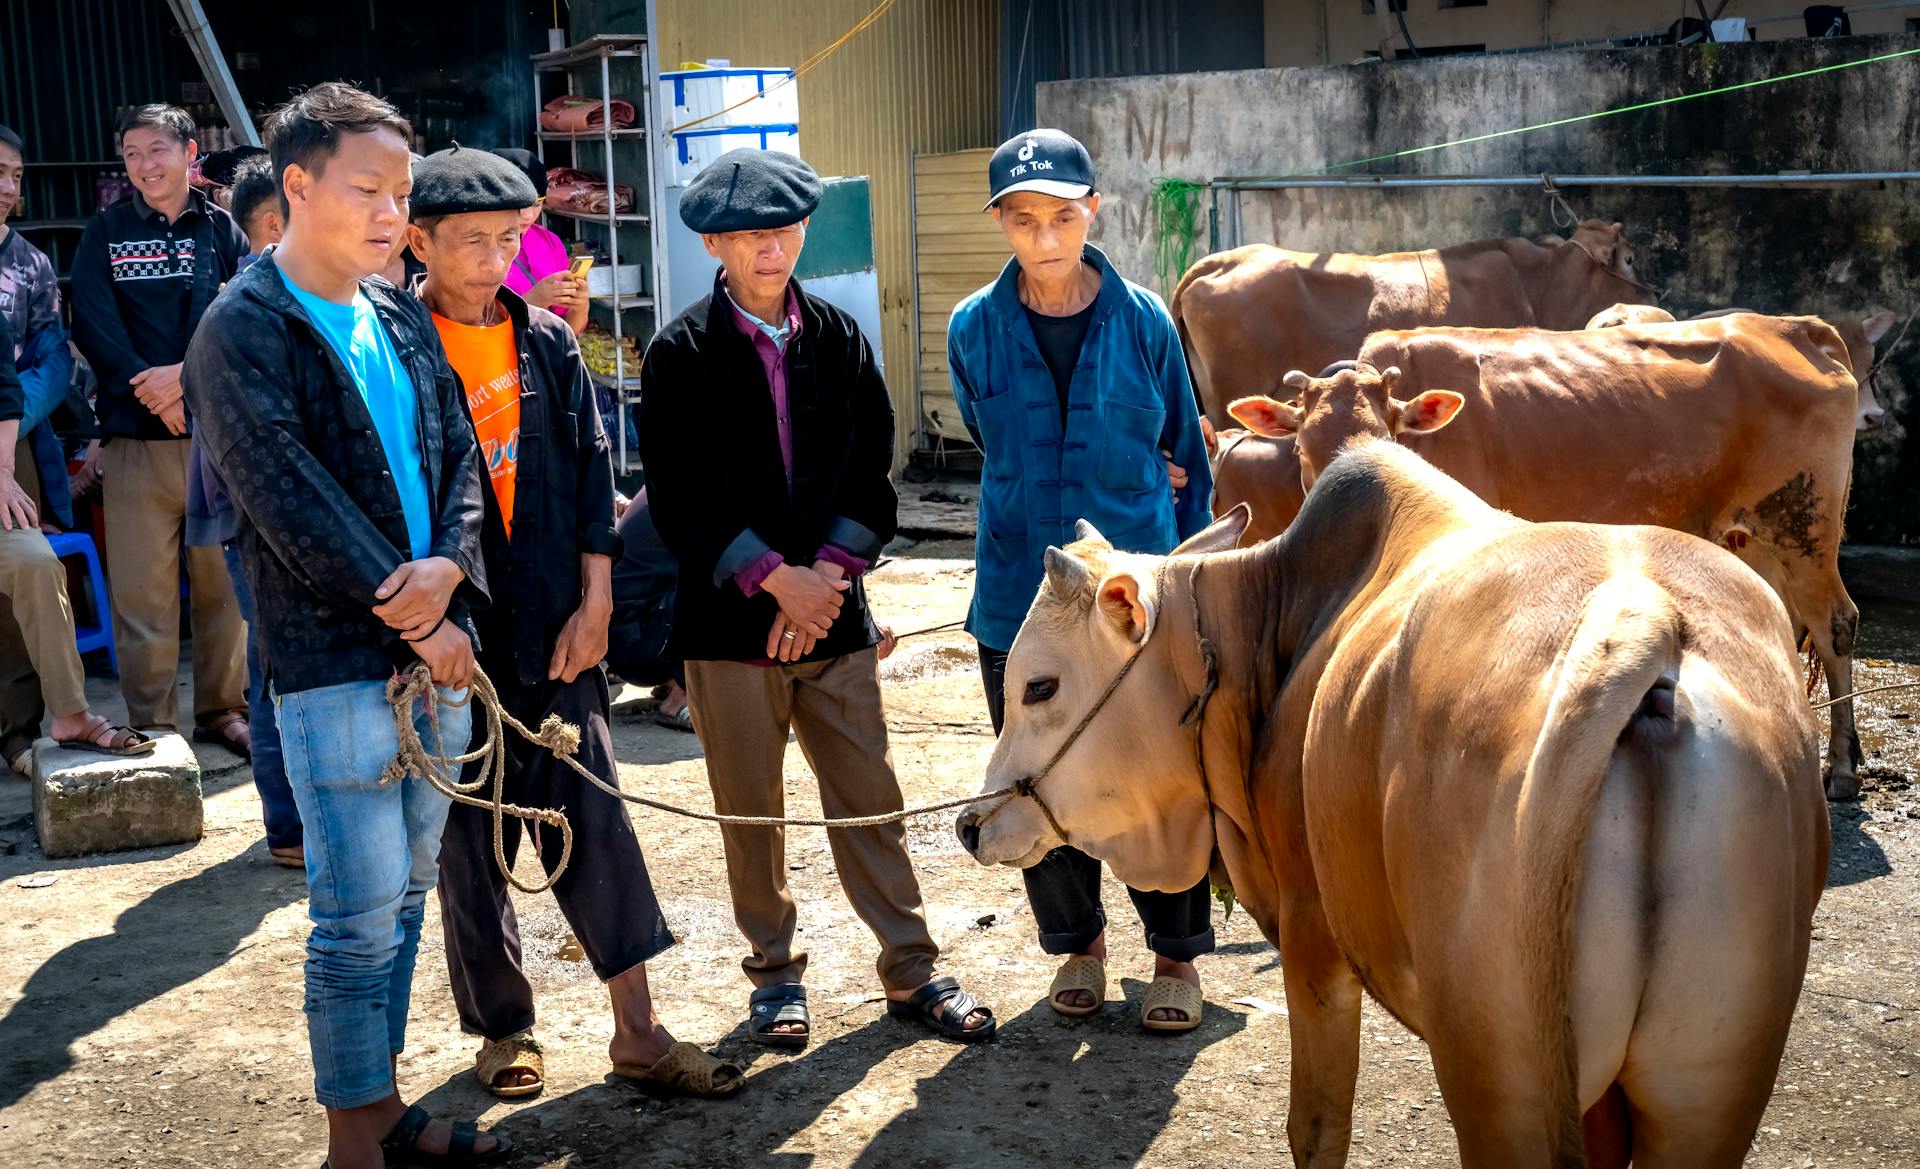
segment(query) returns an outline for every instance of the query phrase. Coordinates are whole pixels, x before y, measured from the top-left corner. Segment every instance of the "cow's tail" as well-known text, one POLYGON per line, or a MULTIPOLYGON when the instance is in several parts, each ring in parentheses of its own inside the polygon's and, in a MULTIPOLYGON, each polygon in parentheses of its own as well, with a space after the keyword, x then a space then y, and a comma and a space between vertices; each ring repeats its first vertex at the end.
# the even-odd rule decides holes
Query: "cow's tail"
POLYGON ((1597 796, 1617 750, 1628 744, 1656 745, 1671 738, 1683 626, 1677 605, 1666 591, 1631 568, 1605 582, 1588 596, 1578 625, 1555 666, 1544 724, 1528 764, 1518 807, 1517 839, 1523 911, 1518 948, 1529 964, 1539 1070, 1546 1093, 1546 1129, 1554 1166, 1584 1166, 1585 1160, 1578 1092, 1578 1053, 1572 1011, 1575 921, 1585 839, 1597 796))
POLYGON ((1191 388, 1199 413, 1204 418, 1212 418, 1203 386, 1206 376, 1204 367, 1195 350, 1185 321, 1184 307, 1188 292, 1201 265, 1195 264, 1181 279, 1168 303, 1168 310, 1173 320, 1184 355, 1191 388))

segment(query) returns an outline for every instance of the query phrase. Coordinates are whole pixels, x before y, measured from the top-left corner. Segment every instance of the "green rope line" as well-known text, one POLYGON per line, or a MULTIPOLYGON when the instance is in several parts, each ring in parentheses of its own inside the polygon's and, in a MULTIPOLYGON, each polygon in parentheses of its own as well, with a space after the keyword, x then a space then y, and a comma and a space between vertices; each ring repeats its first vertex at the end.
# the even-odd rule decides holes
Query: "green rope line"
MULTIPOLYGON (((1918 55, 1920 47, 1800 71, 1627 105, 1620 107, 1371 156, 1307 171, 1244 181, 1270 181, 1318 176, 1354 167, 1621 115, 1918 55)), ((1156 232, 1156 269, 1164 292, 1185 270, 1194 244, 1199 191, 1212 187, 1211 182, 1198 182, 1165 176, 1153 182, 1149 206, 1156 232)))
POLYGON ((1298 175, 1277 176, 1273 178, 1309 177, 1353 167, 1436 151, 1443 149, 1574 124, 1790 81, 1920 54, 1920 47, 1806 70, 1637 103, 1622 107, 1543 122, 1511 129, 1481 134, 1432 145, 1412 148, 1336 164, 1298 175))
POLYGON ((1207 185, 1177 178, 1165 177, 1154 180, 1149 199, 1149 211, 1155 225, 1156 243, 1155 268, 1162 294, 1169 296, 1174 285, 1185 272, 1191 259, 1197 235, 1197 216, 1200 193, 1207 185))

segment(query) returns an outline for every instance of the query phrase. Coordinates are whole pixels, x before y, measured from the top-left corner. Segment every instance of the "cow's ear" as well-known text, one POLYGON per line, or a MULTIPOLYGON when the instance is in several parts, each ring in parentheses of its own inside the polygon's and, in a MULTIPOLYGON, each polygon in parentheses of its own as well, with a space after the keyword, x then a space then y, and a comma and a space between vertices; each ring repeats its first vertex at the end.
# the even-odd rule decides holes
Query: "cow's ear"
POLYGON ((1135 644, 1143 642, 1150 632, 1152 621, 1150 599, 1144 593, 1137 578, 1128 573, 1119 573, 1101 580, 1097 592, 1097 603, 1101 614, 1126 638, 1135 644))
POLYGON ((1092 580, 1091 573, 1084 563, 1058 547, 1050 546, 1044 552, 1043 561, 1047 586, 1057 599, 1068 602, 1083 598, 1091 588, 1092 580))
POLYGON ((1273 437, 1295 433, 1299 428, 1301 420, 1299 408, 1262 395, 1239 399, 1230 405, 1229 413, 1255 433, 1273 437))
POLYGON ((1248 504, 1242 502, 1203 529, 1183 542, 1173 550, 1173 555, 1192 554, 1204 554, 1230 550, 1236 547, 1250 523, 1251 513, 1248 504))
POLYGON ((1441 429, 1451 422, 1465 404, 1465 396, 1450 390, 1429 390, 1402 405, 1395 422, 1394 433, 1429 433, 1441 429))
POLYGON ((1861 323, 1868 344, 1876 344, 1890 331, 1895 319, 1894 314, 1889 311, 1882 311, 1867 318, 1861 323))

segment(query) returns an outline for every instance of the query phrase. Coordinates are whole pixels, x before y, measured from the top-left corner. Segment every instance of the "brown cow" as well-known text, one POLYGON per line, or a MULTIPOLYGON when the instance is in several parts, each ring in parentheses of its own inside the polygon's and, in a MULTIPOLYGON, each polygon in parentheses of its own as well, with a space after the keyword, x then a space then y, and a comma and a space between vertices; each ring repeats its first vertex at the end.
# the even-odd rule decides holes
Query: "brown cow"
POLYGON ((1602 308, 1617 303, 1649 303, 1652 295, 1634 276, 1633 255, 1619 224, 1587 219, 1559 246, 1518 238, 1484 240, 1426 251, 1377 255, 1301 253, 1265 245, 1247 246, 1204 258, 1187 271, 1168 306, 1181 334, 1202 410, 1218 428, 1229 425, 1227 405, 1240 396, 1272 392, 1280 375, 1291 369, 1316 370, 1355 355, 1368 334, 1380 329, 1440 325, 1577 329, 1602 308))
MULTIPOLYGON (((1292 1051, 1288 1137, 1297 1166, 1342 1166, 1349 1146, 1364 989, 1426 1041, 1467 1169, 1590 1165, 1725 1169, 1740 1165, 1770 1096, 1802 980, 1830 848, 1814 728, 1806 708, 1787 615, 1762 581, 1721 549, 1681 533, 1646 527, 1527 523, 1495 511, 1410 454, 1376 441, 1344 454, 1319 481, 1289 532, 1252 550, 1165 559, 1116 552, 1091 530, 1067 550, 1047 550, 1047 578, 1010 653, 1008 717, 984 789, 1034 795, 973 805, 959 820, 960 836, 982 863, 1029 864, 1069 840, 1137 889, 1184 890, 1218 868, 1281 956, 1292 1051)), ((1179 551, 1231 546, 1241 517, 1231 516, 1179 551)))
MULTIPOLYGON (((1875 366, 1875 346, 1890 330, 1895 318, 1890 311, 1881 311, 1862 319, 1821 317, 1838 331, 1848 351, 1850 364, 1858 387, 1858 403, 1854 428, 1861 432, 1877 429, 1884 423, 1885 411, 1877 400, 1877 372, 1875 366)), ((1752 311, 1736 308, 1706 311, 1689 319, 1700 320, 1752 311)))
MULTIPOLYGON (((1301 393, 1298 407, 1259 397, 1234 404, 1234 414, 1255 431, 1295 434, 1305 486, 1344 444, 1358 436, 1395 436, 1492 504, 1528 519, 1657 524, 1725 543, 1774 587, 1812 641, 1835 696, 1852 693, 1851 656, 1859 615, 1838 574, 1838 554, 1850 475, 1857 392, 1840 335, 1820 319, 1740 316, 1584 331, 1429 329, 1375 334, 1362 352, 1362 367, 1322 380, 1291 372, 1283 381, 1301 393)), ((1832 707, 1829 793, 1838 800, 1857 797, 1861 756, 1850 700, 1832 707)))

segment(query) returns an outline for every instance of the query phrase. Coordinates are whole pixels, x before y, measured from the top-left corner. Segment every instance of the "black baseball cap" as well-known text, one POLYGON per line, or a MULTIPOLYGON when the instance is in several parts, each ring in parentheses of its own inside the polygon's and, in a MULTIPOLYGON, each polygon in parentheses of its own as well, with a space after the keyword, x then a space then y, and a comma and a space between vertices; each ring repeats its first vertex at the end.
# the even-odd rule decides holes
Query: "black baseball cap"
POLYGON ((1093 162, 1086 148, 1072 136, 1056 129, 1036 129, 1009 139, 996 149, 989 163, 990 198, 983 210, 989 209, 1007 194, 1030 191, 1065 199, 1077 199, 1093 192, 1095 181, 1093 162))

